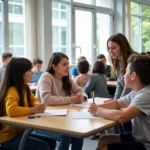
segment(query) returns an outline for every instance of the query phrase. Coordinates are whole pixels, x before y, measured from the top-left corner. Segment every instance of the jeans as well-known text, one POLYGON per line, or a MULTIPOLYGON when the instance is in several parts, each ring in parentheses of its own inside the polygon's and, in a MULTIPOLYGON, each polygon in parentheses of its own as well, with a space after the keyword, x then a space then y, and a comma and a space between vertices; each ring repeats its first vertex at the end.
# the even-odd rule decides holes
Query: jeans
MULTIPOLYGON (((30 134, 29 138, 28 136, 26 143, 25 141, 25 145, 24 149, 27 150, 55 150, 56 146, 56 141, 54 140, 49 137, 47 137, 42 135, 38 135, 34 134, 35 135, 30 134)), ((19 135, 11 139, 6 142, 2 143, 1 144, 2 147, 7 149, 14 150, 18 150, 20 142, 20 141, 22 137, 23 136, 19 135)))
POLYGON ((57 150, 69 150, 69 147, 71 143, 72 145, 71 150, 82 150, 83 144, 83 138, 72 137, 65 135, 59 134, 55 132, 49 132, 38 130, 36 130, 35 133, 37 134, 49 136, 49 137, 54 139, 58 141, 58 145, 57 150))

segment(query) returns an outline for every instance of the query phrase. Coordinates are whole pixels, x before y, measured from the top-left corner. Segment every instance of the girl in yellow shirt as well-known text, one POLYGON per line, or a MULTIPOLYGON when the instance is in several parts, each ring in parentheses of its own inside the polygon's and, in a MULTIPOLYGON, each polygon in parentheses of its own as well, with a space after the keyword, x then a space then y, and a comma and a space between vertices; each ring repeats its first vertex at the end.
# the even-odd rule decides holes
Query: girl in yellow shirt
MULTIPOLYGON (((41 104, 40 104, 38 99, 36 99, 30 90, 28 85, 26 84, 31 81, 32 77, 32 64, 28 59, 24 58, 12 58, 8 64, 6 68, 5 75, 0 93, 0 117, 3 116, 8 116, 13 117, 29 115, 37 113, 45 112, 44 111, 46 107, 45 103, 41 104)), ((24 131, 23 129, 12 126, 4 125, 0 124, 0 145, 5 148, 7 149, 11 148, 11 150, 18 150, 19 144, 22 137, 22 135, 24 131)), ((25 147, 24 149, 28 150, 32 149, 37 150, 54 150, 56 146, 56 141, 48 137, 34 134, 31 133, 26 142, 25 147)))

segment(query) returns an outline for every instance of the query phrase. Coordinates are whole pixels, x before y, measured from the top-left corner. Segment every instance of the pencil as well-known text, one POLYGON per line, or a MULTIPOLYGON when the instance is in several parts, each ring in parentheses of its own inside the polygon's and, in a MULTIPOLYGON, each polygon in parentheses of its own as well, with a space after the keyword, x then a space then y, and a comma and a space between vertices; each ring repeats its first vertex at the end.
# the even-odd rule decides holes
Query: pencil
POLYGON ((95 101, 95 96, 94 91, 92 91, 93 103, 94 105, 95 101))

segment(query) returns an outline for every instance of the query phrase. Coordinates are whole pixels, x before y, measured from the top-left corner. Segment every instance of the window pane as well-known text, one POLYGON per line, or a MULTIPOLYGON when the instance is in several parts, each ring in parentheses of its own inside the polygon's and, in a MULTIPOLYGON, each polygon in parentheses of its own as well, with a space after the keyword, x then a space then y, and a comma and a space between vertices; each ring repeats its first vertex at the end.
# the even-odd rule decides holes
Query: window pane
POLYGON ((147 19, 143 19, 142 22, 142 50, 143 52, 150 51, 150 20, 147 19))
POLYGON ((11 0, 12 1, 9 0, 9 7, 8 5, 9 13, 12 14, 19 14, 17 15, 22 14, 23 14, 23 1, 22 0, 17 2, 14 0, 15 1, 11 0))
POLYGON ((58 2, 53 2, 52 6, 58 6, 56 9, 56 7, 54 8, 52 7, 52 27, 53 25, 52 30, 53 30, 52 35, 52 42, 53 52, 59 51, 60 52, 66 53, 68 56, 70 51, 69 51, 71 47, 70 34, 69 35, 70 31, 70 6, 66 5, 67 4, 62 4, 58 2), (57 17, 54 16, 54 13, 55 15, 57 11, 57 17))
POLYGON ((92 12, 79 10, 76 10, 75 13, 75 43, 76 47, 75 51, 76 53, 76 58, 77 58, 82 55, 86 57, 90 64, 92 63, 92 12))
POLYGON ((145 16, 150 18, 150 6, 144 5, 142 5, 142 16, 145 16))
POLYGON ((67 30, 67 28, 66 27, 62 27, 61 30, 61 45, 66 45, 67 43, 66 39, 67 41, 67 34, 66 36, 67 30))
POLYGON ((59 35, 59 27, 57 26, 53 26, 52 28, 53 40, 52 39, 54 47, 55 45, 59 45, 59 37, 58 39, 59 35))
POLYGON ((23 1, 21 0, 9 0, 9 51, 13 53, 13 55, 22 56, 24 55, 24 21, 23 8, 24 10, 23 1))
POLYGON ((93 0, 74 0, 74 2, 77 2, 87 4, 92 4, 93 0))
POLYGON ((98 6, 110 8, 111 6, 111 1, 109 0, 96 0, 96 6, 98 6))
POLYGON ((140 51, 139 37, 140 36, 139 31, 138 21, 138 17, 133 17, 132 15, 131 19, 132 23, 131 22, 132 28, 132 46, 135 51, 140 51))
POLYGON ((138 15, 139 15, 139 4, 137 3, 131 2, 131 14, 138 15))
POLYGON ((103 14, 97 13, 96 19, 97 19, 97 42, 95 43, 97 43, 96 47, 97 45, 96 50, 97 48, 97 54, 95 55, 101 54, 101 53, 105 55, 108 60, 107 56, 108 58, 107 45, 106 47, 107 43, 106 45, 108 39, 110 36, 110 15, 103 14))

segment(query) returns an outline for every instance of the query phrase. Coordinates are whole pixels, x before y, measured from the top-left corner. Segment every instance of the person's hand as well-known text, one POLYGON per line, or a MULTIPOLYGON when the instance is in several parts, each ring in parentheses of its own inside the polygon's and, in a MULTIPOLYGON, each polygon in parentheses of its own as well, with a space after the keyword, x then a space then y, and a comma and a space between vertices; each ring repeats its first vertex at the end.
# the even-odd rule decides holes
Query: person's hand
POLYGON ((77 92, 79 93, 75 94, 82 103, 85 99, 85 98, 82 94, 82 92, 77 92))
POLYGON ((39 113, 43 113, 45 110, 47 105, 44 103, 36 105, 35 106, 31 108, 31 114, 39 113))
POLYGON ((96 113, 98 109, 98 105, 94 104, 91 103, 90 107, 88 111, 92 114, 95 114, 96 113))
POLYGON ((80 99, 81 98, 77 95, 73 95, 72 97, 71 95, 71 99, 72 103, 78 104, 82 102, 80 99))

